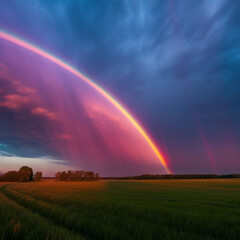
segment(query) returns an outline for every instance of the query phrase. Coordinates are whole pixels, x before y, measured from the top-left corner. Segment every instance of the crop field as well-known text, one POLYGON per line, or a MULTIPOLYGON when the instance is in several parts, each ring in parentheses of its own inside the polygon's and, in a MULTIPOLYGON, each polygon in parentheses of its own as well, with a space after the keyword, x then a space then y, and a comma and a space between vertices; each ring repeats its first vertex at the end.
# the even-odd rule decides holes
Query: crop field
POLYGON ((147 239, 151 240, 158 239, 210 239, 219 239, 240 240, 240 179, 214 179, 212 180, 158 180, 118 181, 72 182, 56 182, 50 181, 23 183, 0 183, 0 238, 5 240, 12 239, 92 239, 147 239))

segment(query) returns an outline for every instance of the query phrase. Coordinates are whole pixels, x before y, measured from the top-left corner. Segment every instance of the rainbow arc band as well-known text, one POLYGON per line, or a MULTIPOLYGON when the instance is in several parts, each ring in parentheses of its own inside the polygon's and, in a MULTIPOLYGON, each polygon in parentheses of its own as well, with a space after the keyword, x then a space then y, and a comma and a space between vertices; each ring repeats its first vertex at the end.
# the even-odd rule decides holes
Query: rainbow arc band
POLYGON ((18 37, 13 36, 13 35, 1 30, 0 31, 0 38, 19 46, 24 48, 44 58, 45 58, 59 66, 70 72, 85 82, 98 92, 109 101, 128 119, 134 126, 144 138, 150 146, 160 161, 164 168, 166 172, 166 173, 170 174, 171 172, 168 167, 166 161, 163 156, 158 149, 151 138, 149 136, 143 128, 125 108, 113 97, 105 90, 99 86, 87 77, 71 66, 60 59, 50 54, 38 47, 37 47, 30 43, 18 37))

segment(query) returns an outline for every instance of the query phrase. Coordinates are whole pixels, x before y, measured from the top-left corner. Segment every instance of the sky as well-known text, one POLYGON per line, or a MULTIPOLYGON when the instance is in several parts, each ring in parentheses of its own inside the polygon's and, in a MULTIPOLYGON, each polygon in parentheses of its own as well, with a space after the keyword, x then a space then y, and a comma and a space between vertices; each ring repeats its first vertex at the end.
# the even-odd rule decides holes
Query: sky
MULTIPOLYGON (((152 138, 166 159, 169 167, 173 173, 235 173, 240 171, 240 83, 239 79, 240 47, 240 1, 217 0, 213 1, 191 1, 187 0, 175 1, 143 1, 139 0, 117 1, 55 1, 25 0, 20 3, 16 0, 1 0, 0 5, 0 29, 20 37, 59 57, 85 74, 116 97, 136 118, 152 138)), ((20 159, 43 159, 51 164, 63 164, 67 166, 89 168, 99 171, 101 175, 121 175, 165 172, 161 166, 156 167, 156 159, 129 123, 117 113, 113 114, 116 110, 90 89, 83 91, 82 82, 77 86, 74 78, 61 70, 37 57, 2 42, 0 46, 1 71, 0 86, 2 93, 0 104, 0 161, 7 157, 19 163, 20 159), (71 125, 69 118, 65 119, 59 128, 43 119, 30 118, 45 114, 53 121, 58 113, 66 117, 66 106, 63 111, 63 104, 71 106, 71 114, 82 123, 73 123, 79 130, 88 129, 88 133, 81 132, 81 136, 89 136, 90 140, 80 137, 79 143, 81 151, 74 151, 73 157, 70 153, 58 153, 62 145, 51 139, 57 133, 64 135, 59 129, 71 125), (32 114, 23 121, 22 116, 26 116, 26 109, 21 107, 21 112, 5 106, 7 101, 14 100, 5 97, 18 94, 16 101, 26 103, 25 97, 34 95, 33 91, 38 92, 33 106, 27 110, 32 114), (122 125, 110 118, 102 117, 91 120, 97 104, 111 115, 118 116, 122 125), (50 71, 52 78, 50 87, 32 84, 34 71, 42 71, 37 82, 46 82, 50 71), (27 129, 31 121, 33 130, 42 133, 39 141, 31 135, 26 139, 27 134, 18 130, 27 129), (76 96, 71 92, 73 88, 80 91, 81 100, 76 101, 76 96), (76 108, 89 109, 82 116, 78 116, 76 108), (19 93, 19 86, 13 86, 17 80, 26 91, 19 93), (119 131, 119 126, 127 126, 128 132, 119 131), (91 155, 94 145, 100 152, 91 155), (101 127, 96 128, 100 123, 107 125, 108 130, 101 127), (16 123, 20 124, 18 128, 11 127, 16 123), (114 146, 108 145, 116 138, 114 146), (8 72, 8 85, 6 83, 6 72, 8 72), (55 90, 64 84, 64 89, 55 90), (19 57, 7 57, 16 55, 17 50, 19 57), (139 147, 139 140, 144 147, 139 147), (65 82, 65 78, 72 79, 65 82), (83 147, 85 141, 87 146, 83 147)))

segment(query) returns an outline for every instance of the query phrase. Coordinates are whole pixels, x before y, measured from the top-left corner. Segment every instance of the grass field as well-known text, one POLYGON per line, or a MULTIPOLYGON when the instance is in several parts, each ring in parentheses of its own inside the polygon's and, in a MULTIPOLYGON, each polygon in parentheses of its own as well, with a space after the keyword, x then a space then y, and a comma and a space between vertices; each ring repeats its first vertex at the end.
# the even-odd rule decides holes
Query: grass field
POLYGON ((215 180, 162 180, 128 181, 70 182, 0 183, 0 239, 76 239, 147 239, 151 240, 158 239, 210 239, 219 239, 240 240, 240 179, 217 179, 215 180))

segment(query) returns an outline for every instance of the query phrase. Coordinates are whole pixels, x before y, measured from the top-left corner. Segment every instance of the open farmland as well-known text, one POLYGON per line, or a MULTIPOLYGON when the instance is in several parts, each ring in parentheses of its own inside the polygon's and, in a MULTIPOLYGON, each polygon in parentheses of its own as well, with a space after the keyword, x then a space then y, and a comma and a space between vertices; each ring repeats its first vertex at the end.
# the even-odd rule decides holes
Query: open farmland
POLYGON ((232 239, 240 240, 240 179, 214 179, 212 180, 167 180, 121 181, 73 182, 55 182, 51 181, 23 183, 0 183, 0 239, 103 239, 147 239, 151 240, 156 239, 232 239))

